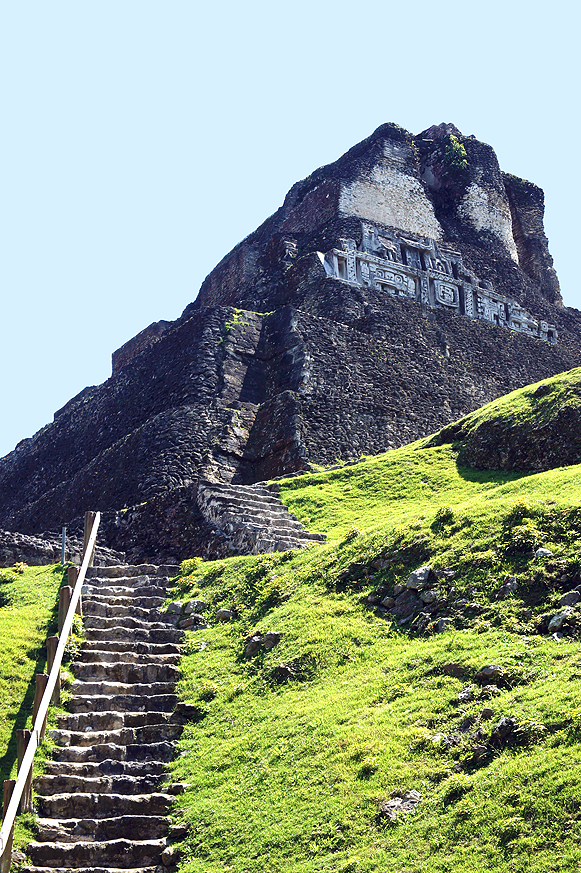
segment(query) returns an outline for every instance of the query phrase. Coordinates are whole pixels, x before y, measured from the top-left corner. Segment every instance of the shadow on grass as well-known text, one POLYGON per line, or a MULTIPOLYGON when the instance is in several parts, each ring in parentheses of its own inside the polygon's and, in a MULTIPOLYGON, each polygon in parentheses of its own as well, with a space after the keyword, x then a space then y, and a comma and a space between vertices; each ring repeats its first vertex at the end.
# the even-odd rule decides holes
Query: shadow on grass
POLYGON ((483 470, 467 467, 457 462, 457 471, 459 476, 466 481, 481 483, 492 483, 497 485, 501 485, 534 475, 534 473, 527 471, 483 470))
MULTIPOLYGON (((38 673, 44 672, 46 665, 46 648, 43 643, 38 649, 31 649, 27 654, 31 659, 36 656, 36 660, 32 672, 31 678, 28 684, 26 692, 20 706, 17 711, 8 713, 7 718, 13 721, 11 735, 4 754, 0 759, 0 786, 5 779, 9 779, 14 765, 17 759, 17 750, 16 731, 26 728, 27 721, 32 712, 34 700, 36 680, 35 678, 38 673)), ((56 603, 51 612, 47 628, 46 637, 56 633, 58 614, 58 597, 56 603)))

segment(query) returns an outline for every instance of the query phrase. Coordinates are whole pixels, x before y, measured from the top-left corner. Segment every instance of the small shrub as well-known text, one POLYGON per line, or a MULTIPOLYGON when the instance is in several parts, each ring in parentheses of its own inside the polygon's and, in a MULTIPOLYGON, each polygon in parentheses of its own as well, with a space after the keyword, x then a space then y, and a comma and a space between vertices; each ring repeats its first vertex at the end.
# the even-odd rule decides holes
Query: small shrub
POLYGON ((203 559, 200 557, 195 557, 193 558, 184 560, 180 565, 180 573, 183 575, 190 575, 200 569, 200 565, 203 563, 203 559))
POLYGON ((542 533, 537 529, 531 520, 510 529, 505 535, 505 549, 508 554, 515 554, 532 553, 539 545, 544 538, 542 533))
POLYGON ((471 779, 467 776, 463 774, 451 776, 444 786, 442 793, 442 802, 444 806, 448 805, 455 802, 464 796, 468 792, 472 790, 473 786, 471 779))
POLYGON ((365 758, 362 763, 361 767, 357 770, 357 776, 359 779, 366 780, 371 778, 375 774, 378 769, 378 766, 375 760, 371 758, 365 758))
POLYGON ((199 699, 203 701, 208 702, 212 700, 217 696, 218 690, 217 686, 213 683, 209 682, 202 682, 198 689, 198 695, 199 699))
POLYGON ((9 569, 2 569, 0 572, 0 584, 5 583, 11 583, 15 581, 17 577, 17 575, 13 570, 9 569))
POLYGON ((525 518, 532 516, 532 511, 525 501, 521 499, 512 504, 504 518, 504 524, 509 527, 521 524, 525 518))
POLYGON ((468 167, 468 158, 466 150, 464 146, 456 136, 452 134, 449 139, 444 151, 445 160, 449 168, 455 171, 460 172, 466 171, 468 167))
POLYGON ((453 509, 449 506, 443 505, 438 510, 431 525, 431 529, 435 532, 439 532, 446 527, 451 525, 455 518, 453 509))
POLYGON ((73 621, 70 635, 65 646, 65 658, 70 661, 75 661, 79 653, 85 636, 82 619, 77 613, 73 617, 73 621))
POLYGON ((529 746, 536 745, 543 741, 547 733, 547 727, 543 724, 532 719, 528 719, 518 721, 515 728, 516 738, 516 742, 521 745, 529 746))

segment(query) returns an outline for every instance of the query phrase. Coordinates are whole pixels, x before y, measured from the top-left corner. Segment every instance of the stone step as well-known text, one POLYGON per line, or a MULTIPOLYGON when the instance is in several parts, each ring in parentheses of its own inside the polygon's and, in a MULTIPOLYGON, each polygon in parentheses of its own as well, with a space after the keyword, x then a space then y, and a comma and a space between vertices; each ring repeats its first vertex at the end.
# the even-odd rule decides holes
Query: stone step
POLYGON ((148 632, 155 629, 164 630, 168 628, 171 622, 164 620, 166 615, 158 611, 144 611, 147 615, 134 617, 130 614, 116 615, 109 617, 89 614, 84 616, 83 623, 86 630, 99 629, 109 629, 124 628, 130 630, 142 629, 148 632))
POLYGON ((130 587, 124 586, 118 586, 85 584, 82 589, 83 597, 94 597, 107 598, 119 597, 124 598, 147 597, 158 597, 165 598, 170 586, 163 586, 149 582, 141 584, 143 585, 130 587))
POLYGON ((152 866, 133 868, 101 867, 102 866, 80 867, 75 868, 59 866, 58 868, 52 867, 26 866, 19 869, 21 873, 55 873, 55 869, 58 869, 59 873, 160 873, 160 867, 157 865, 152 866))
POLYGON ((118 730, 125 727, 135 728, 149 725, 172 724, 183 725, 187 719, 176 712, 160 712, 150 711, 141 713, 117 711, 104 711, 102 712, 94 713, 60 714, 57 719, 60 731, 70 731, 78 733, 99 732, 110 730, 118 730))
POLYGON ((144 683, 175 682, 179 679, 180 670, 172 664, 154 661, 144 662, 136 662, 118 661, 114 662, 85 661, 72 663, 71 669, 77 679, 96 682, 102 680, 110 682, 122 682, 126 684, 144 683))
POLYGON ((246 500, 262 501, 267 504, 277 507, 284 506, 279 498, 267 489, 258 489, 248 486, 214 483, 208 483, 203 486, 205 491, 210 493, 208 498, 217 497, 246 500))
POLYGON ((83 596, 83 609, 86 613, 88 606, 91 610, 100 605, 108 606, 111 608, 119 606, 132 607, 134 606, 145 609, 157 609, 163 604, 165 597, 160 595, 158 596, 151 596, 136 594, 118 594, 112 595, 97 593, 93 591, 83 596))
POLYGON ((179 568, 144 565, 92 569, 84 589, 83 606, 86 638, 72 668, 76 678, 71 687, 72 695, 67 704, 69 712, 58 716, 59 729, 49 731, 57 746, 43 774, 34 781, 38 819, 37 840, 29 845, 30 873, 74 871, 78 873, 161 873, 161 857, 169 827, 168 811, 173 801, 172 786, 167 783, 166 765, 174 756, 175 740, 182 734, 184 724, 198 713, 196 707, 179 702, 175 690, 180 673, 178 664, 183 633, 172 626, 180 615, 168 615, 161 610, 169 589, 169 576, 178 574, 179 568))
POLYGON ((273 518, 284 517, 294 518, 283 504, 276 502, 265 501, 259 498, 253 499, 249 497, 235 497, 225 493, 223 494, 215 494, 208 500, 206 505, 216 511, 234 511, 235 509, 248 514, 258 514, 268 516, 273 518))
POLYGON ((128 815, 149 816, 166 815, 175 799, 173 795, 157 791, 143 795, 124 795, 113 793, 102 793, 92 794, 78 793, 74 795, 68 793, 45 796, 39 795, 36 799, 35 803, 38 815, 47 818, 108 818, 118 815, 128 815))
POLYGON ((139 605, 138 598, 133 604, 114 605, 110 605, 106 603, 97 603, 91 600, 83 603, 84 624, 88 618, 121 619, 121 624, 125 625, 123 619, 128 618, 138 619, 143 622, 143 626, 149 625, 153 622, 160 622, 165 623, 170 620, 165 612, 161 609, 157 607, 149 607, 145 608, 139 605))
POLYGON ((306 546, 306 542, 293 537, 271 536, 267 530, 262 535, 257 538, 257 543, 263 552, 295 550, 301 549, 306 546))
POLYGON ((60 774, 58 775, 39 775, 34 781, 34 788, 37 796, 52 796, 56 794, 100 794, 139 795, 151 793, 159 790, 160 780, 159 776, 141 776, 117 775, 94 777, 86 777, 60 774))
POLYGON ((77 746, 56 747, 53 751, 53 761, 47 765, 47 772, 53 775, 60 772, 57 768, 50 770, 53 764, 60 766, 71 763, 93 763, 106 761, 135 762, 145 761, 160 762, 170 762, 174 755, 175 747, 172 742, 156 742, 147 744, 134 744, 120 745, 113 743, 103 743, 87 747, 77 746))
POLYGON ((112 579, 100 578, 86 579, 83 584, 83 588, 98 593, 104 590, 111 590, 119 592, 126 592, 127 596, 143 595, 145 589, 153 587, 159 590, 167 590, 171 585, 170 580, 166 577, 136 576, 136 577, 112 579))
POLYGON ((120 578, 118 577, 132 578, 143 575, 150 576, 163 576, 170 577, 178 575, 180 570, 179 565, 118 565, 120 566, 100 567, 87 568, 87 578, 120 578))
POLYGON ((92 696, 144 696, 148 698, 175 693, 176 680, 167 682, 126 683, 103 680, 98 680, 94 682, 76 680, 71 685, 71 691, 75 697, 92 696))
POLYGON ((145 725, 141 727, 125 727, 115 730, 77 732, 64 730, 51 730, 50 735, 57 745, 64 747, 89 747, 100 744, 130 745, 143 743, 147 744, 178 739, 183 731, 183 724, 162 723, 145 725))
POLYGON ((142 712, 151 710, 162 712, 172 711, 178 701, 177 695, 171 693, 147 696, 145 691, 134 695, 130 694, 81 696, 77 694, 69 699, 67 705, 68 711, 74 713, 87 713, 109 711, 121 711, 142 712))
POLYGON ((158 658, 163 657, 171 657, 177 659, 168 663, 177 663, 180 657, 180 649, 178 644, 170 643, 151 643, 135 641, 109 640, 101 641, 84 641, 78 656, 79 660, 101 660, 106 661, 118 659, 123 660, 132 660, 146 656, 158 658))
POLYGON ((86 628, 86 637, 88 642, 117 641, 125 643, 131 643, 129 641, 151 643, 180 643, 184 636, 184 632, 175 629, 169 626, 165 626, 161 629, 153 627, 148 630, 141 628, 136 628, 132 629, 125 627, 117 627, 99 628, 86 628))
POLYGON ((149 839, 158 839, 168 836, 170 820, 167 816, 138 816, 122 815, 114 818, 96 819, 37 819, 36 826, 37 830, 36 837, 37 842, 71 842, 108 841, 121 838, 139 840, 146 834, 149 839))
MULTIPOLYGON (((160 777, 166 772, 166 763, 161 761, 130 761, 107 758, 99 762, 81 761, 70 761, 54 760, 45 764, 45 775, 67 777, 72 776, 92 779, 107 776, 160 777)), ((127 748, 121 746, 117 749, 127 748)))
POLYGON ((166 844, 164 839, 141 841, 122 839, 103 842, 82 842, 74 844, 62 842, 34 842, 29 844, 27 852, 33 863, 39 865, 51 865, 60 869, 67 866, 74 867, 101 865, 99 866, 135 867, 139 865, 149 866, 161 863, 161 855, 166 844))
POLYGON ((284 533, 288 534, 290 532, 300 534, 304 531, 300 523, 289 518, 273 519, 268 516, 243 514, 225 512, 220 519, 220 525, 221 529, 227 531, 232 528, 237 529, 242 525, 252 526, 265 529, 270 533, 284 533))

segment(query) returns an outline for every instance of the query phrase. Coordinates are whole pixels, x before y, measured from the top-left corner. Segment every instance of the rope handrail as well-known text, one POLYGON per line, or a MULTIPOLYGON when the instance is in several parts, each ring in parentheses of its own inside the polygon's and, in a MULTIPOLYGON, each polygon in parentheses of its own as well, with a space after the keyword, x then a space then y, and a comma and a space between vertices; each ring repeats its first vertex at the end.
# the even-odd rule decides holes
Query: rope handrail
POLYGON ((29 773, 32 767, 35 752, 39 745, 44 723, 53 693, 60 675, 60 670, 64 652, 72 626, 76 609, 81 595, 82 588, 95 546, 100 519, 100 513, 96 512, 91 531, 83 557, 81 568, 72 594, 70 604, 62 628, 57 649, 44 693, 41 700, 31 734, 17 777, 0 831, 0 857, 3 855, 11 839, 12 830, 29 773))

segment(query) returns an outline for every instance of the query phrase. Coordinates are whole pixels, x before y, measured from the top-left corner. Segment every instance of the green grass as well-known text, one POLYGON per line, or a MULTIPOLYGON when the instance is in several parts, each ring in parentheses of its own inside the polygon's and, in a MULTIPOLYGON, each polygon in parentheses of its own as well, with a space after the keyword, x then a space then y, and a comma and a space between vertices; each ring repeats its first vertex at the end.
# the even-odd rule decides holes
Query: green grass
MULTIPOLYGON (((48 635, 56 630, 55 611, 59 588, 63 577, 63 568, 58 566, 27 567, 21 563, 16 569, 0 570, 0 637, 2 644, 0 656, 0 784, 4 779, 15 778, 17 766, 16 733, 17 729, 30 728, 36 674, 44 672, 46 665, 45 641, 48 635)), ((22 816, 16 821, 15 848, 22 846, 31 838, 32 817, 22 816)), ((41 748, 36 768, 41 767, 45 753, 41 748)))
POLYGON ((581 562, 581 465, 531 475, 479 472, 458 466, 459 444, 432 445, 426 440, 351 466, 306 475, 280 482, 281 498, 310 529, 326 532, 329 542, 302 552, 184 563, 172 597, 204 599, 209 605, 210 628, 188 635, 182 666, 181 696, 197 706, 198 720, 186 727, 172 777, 189 784, 175 815, 190 825, 179 873, 279 873, 384 873, 438 873, 579 871, 581 864, 581 703, 579 698, 581 611, 575 610, 568 636, 556 641, 537 631, 542 614, 556 612, 561 594, 580 581, 581 562), (405 581, 411 570, 425 564, 444 572, 435 584, 448 606, 449 629, 435 634, 435 621, 420 635, 377 611, 367 599, 405 581), (381 803, 412 788, 423 796, 416 810, 391 825, 379 816, 381 803), (244 658, 244 638, 256 631, 281 633, 279 646, 244 658), (497 687, 484 691, 474 682, 476 673, 486 663, 500 663, 504 673, 497 687), (491 732, 502 717, 514 718, 516 727, 507 743, 491 744, 491 732), (508 574, 518 579, 517 595, 499 600, 495 594, 508 574), (235 610, 234 622, 214 625, 211 618, 220 606, 235 610), (461 679, 442 668, 451 661, 461 666, 461 679), (460 703, 457 694, 470 685, 475 697, 460 703), (538 546, 549 547, 552 557, 534 557, 538 546), (488 746, 481 761, 473 756, 477 744, 488 746))
POLYGON ((509 393, 471 413, 439 432, 440 438, 446 438, 448 433, 460 426, 464 435, 471 435, 482 423, 499 422, 529 423, 533 425, 543 423, 555 415, 559 408, 564 405, 577 407, 581 405, 581 367, 573 369, 509 393))
MULTIPOLYGON (((570 679, 579 662, 577 647, 538 640, 515 641, 498 632, 479 635, 462 632, 429 640, 402 641, 390 637, 356 615, 342 613, 344 651, 313 680, 276 690, 248 680, 239 687, 231 681, 244 673, 232 658, 227 677, 217 678, 217 694, 203 723, 188 728, 173 773, 190 784, 181 813, 191 825, 183 871, 363 871, 528 870, 578 869, 581 792, 577 728, 578 696, 570 679), (532 738, 523 733, 522 745, 498 754, 485 767, 457 775, 452 769, 466 749, 462 746, 449 750, 431 738, 455 732, 469 715, 477 716, 473 728, 478 729, 483 703, 460 705, 455 700, 464 682, 441 674, 441 665, 452 658, 472 668, 500 658, 505 663, 527 660, 540 678, 504 691, 486 704, 494 710, 494 722, 505 714, 521 717, 532 738), (394 826, 381 823, 377 817, 380 801, 413 787, 424 797, 416 812, 394 826), (544 718, 547 728, 539 745, 533 717, 544 718)), ((205 682, 224 643, 224 632, 203 635, 209 647, 195 656, 188 682, 205 682)))
POLYGON ((186 728, 173 776, 191 785, 180 801, 182 817, 192 825, 180 871, 359 871, 534 870, 578 870, 581 829, 581 714, 578 691, 581 662, 578 644, 513 631, 482 621, 478 631, 470 627, 426 638, 410 636, 362 607, 360 591, 335 591, 320 549, 309 555, 234 559, 205 567, 206 576, 197 578, 202 597, 233 606, 241 613, 238 621, 190 635, 183 663, 182 697, 196 704, 206 717, 186 728), (486 734, 503 715, 518 719, 519 741, 478 767, 470 766, 475 731, 481 726, 486 734), (495 696, 460 704, 456 696, 484 663, 501 663, 506 679, 495 696), (393 827, 377 821, 378 807, 393 791, 419 790, 424 798, 414 814, 393 827), (242 658, 244 636, 254 627, 283 633, 279 647, 249 660, 242 658), (300 680, 277 686, 273 672, 280 662, 300 665, 300 680), (450 661, 460 663, 466 673, 461 680, 445 674, 441 668, 450 661), (459 744, 450 748, 432 738, 457 734, 459 744), (480 716, 485 706, 494 710, 492 719, 483 723, 480 716), (459 730, 469 717, 475 719, 467 734, 459 730), (453 771, 459 762, 467 762, 461 775, 453 771))
MULTIPOLYGON (((558 641, 539 631, 543 614, 556 612, 561 594, 581 580, 581 465, 529 475, 474 471, 458 463, 462 443, 443 443, 442 435, 346 467, 303 475, 280 483, 281 498, 309 528, 327 533, 328 543, 307 550, 208 562, 195 559, 184 563, 171 598, 205 600, 210 627, 187 635, 182 662, 181 698, 195 705, 197 718, 185 727, 171 777, 189 785, 177 801, 174 817, 189 824, 179 873, 441 873, 578 871, 581 867, 581 703, 579 698, 581 613, 576 607, 566 636, 558 641), (435 619, 420 633, 379 612, 369 600, 405 582, 411 571, 426 563, 439 573, 436 585, 450 626, 437 634, 435 619), (391 824, 380 816, 381 803, 412 788, 423 796, 415 811, 391 824), (281 634, 277 647, 244 657, 245 637, 270 630, 281 634), (482 690, 474 679, 479 668, 493 662, 503 667, 498 686, 482 690), (506 743, 493 743, 491 733, 502 717, 514 719, 515 729, 506 743), (498 600, 497 592, 507 575, 517 577, 517 595, 498 600), (225 625, 212 621, 219 607, 234 609, 235 619, 225 625), (551 557, 534 557, 539 545, 551 550, 551 557), (471 686, 473 698, 463 701, 457 695, 471 686), (478 744, 487 746, 482 759, 474 758, 478 744), (454 662, 459 679, 444 667, 454 662)), ((507 396, 473 415, 463 432, 494 416, 522 421, 546 420, 564 403, 575 403, 581 370, 507 396)), ((47 592, 46 617, 56 596, 57 572, 43 567, 37 573, 53 573, 52 602, 47 592)))

